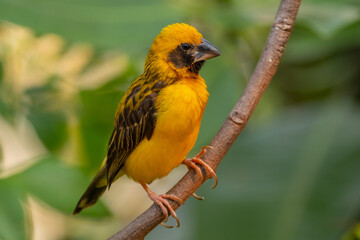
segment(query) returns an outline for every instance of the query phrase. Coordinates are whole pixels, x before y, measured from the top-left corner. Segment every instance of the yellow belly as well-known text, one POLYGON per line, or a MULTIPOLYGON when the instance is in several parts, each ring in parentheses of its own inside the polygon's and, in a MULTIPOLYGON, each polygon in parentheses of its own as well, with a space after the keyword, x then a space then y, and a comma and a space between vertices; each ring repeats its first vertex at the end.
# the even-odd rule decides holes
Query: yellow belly
POLYGON ((208 94, 204 81, 201 78, 196 81, 185 80, 165 88, 161 92, 158 96, 156 101, 157 115, 157 122, 152 136, 150 140, 146 139, 142 140, 132 153, 129 155, 124 167, 124 171, 129 177, 138 182, 142 182, 150 183, 154 180, 165 176, 182 162, 195 143, 199 132, 202 116, 207 102, 208 94))

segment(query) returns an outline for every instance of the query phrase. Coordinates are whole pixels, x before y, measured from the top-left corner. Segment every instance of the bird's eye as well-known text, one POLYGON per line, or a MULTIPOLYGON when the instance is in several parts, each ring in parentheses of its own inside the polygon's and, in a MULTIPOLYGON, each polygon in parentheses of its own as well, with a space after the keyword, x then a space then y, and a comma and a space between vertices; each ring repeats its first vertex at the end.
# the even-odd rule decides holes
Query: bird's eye
POLYGON ((189 50, 191 47, 191 45, 187 43, 182 43, 181 46, 182 49, 185 50, 189 50))

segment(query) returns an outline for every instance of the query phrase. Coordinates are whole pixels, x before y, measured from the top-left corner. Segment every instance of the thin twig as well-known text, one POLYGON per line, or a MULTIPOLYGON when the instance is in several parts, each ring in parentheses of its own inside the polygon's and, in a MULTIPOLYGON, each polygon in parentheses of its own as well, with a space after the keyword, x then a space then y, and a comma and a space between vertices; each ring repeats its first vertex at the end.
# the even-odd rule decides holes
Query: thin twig
MULTIPOLYGON (((265 47, 256 67, 244 92, 210 144, 213 148, 208 150, 202 158, 208 164, 215 170, 220 162, 235 140, 245 126, 275 73, 294 25, 301 0, 282 0, 280 5, 265 47)), ((154 228, 164 220, 164 216, 158 206, 154 204, 129 224, 116 234, 109 238, 110 240, 131 239, 142 239, 154 228)), ((190 170, 167 194, 171 194, 179 197, 184 200, 190 197, 203 183, 194 170, 190 170)), ((175 210, 180 206, 176 203, 171 201, 170 204, 175 210)), ((208 174, 204 180, 206 180, 210 177, 208 174)))

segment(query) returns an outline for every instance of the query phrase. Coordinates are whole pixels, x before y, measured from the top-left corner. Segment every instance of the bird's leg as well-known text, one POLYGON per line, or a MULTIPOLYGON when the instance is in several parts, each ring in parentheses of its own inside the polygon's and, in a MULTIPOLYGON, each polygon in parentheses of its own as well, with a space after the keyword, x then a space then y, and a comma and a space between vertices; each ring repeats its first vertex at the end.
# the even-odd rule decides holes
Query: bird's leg
MULTIPOLYGON (((171 206, 166 199, 169 199, 178 202, 180 205, 184 203, 182 199, 174 195, 163 194, 159 195, 151 191, 147 185, 143 182, 140 182, 140 183, 147 193, 150 199, 160 207, 165 217, 164 223, 165 222, 167 221, 169 216, 168 211, 169 211, 171 215, 177 222, 177 227, 179 227, 180 223, 175 212, 171 206)), ((173 226, 169 226, 167 225, 162 222, 161 224, 165 227, 170 228, 174 227, 173 226)))
MULTIPOLYGON (((196 163, 202 165, 205 169, 206 171, 210 173, 211 177, 214 177, 215 181, 214 185, 211 187, 214 188, 217 186, 218 181, 217 176, 213 169, 206 163, 201 159, 199 158, 206 153, 206 148, 213 148, 210 146, 204 146, 199 154, 194 157, 195 158, 189 159, 185 159, 182 163, 186 165, 188 168, 189 169, 193 168, 201 177, 202 179, 202 181, 204 177, 201 170, 199 166, 196 165, 196 163)), ((205 198, 199 196, 195 194, 193 194, 194 197, 200 200, 202 200, 205 198)))

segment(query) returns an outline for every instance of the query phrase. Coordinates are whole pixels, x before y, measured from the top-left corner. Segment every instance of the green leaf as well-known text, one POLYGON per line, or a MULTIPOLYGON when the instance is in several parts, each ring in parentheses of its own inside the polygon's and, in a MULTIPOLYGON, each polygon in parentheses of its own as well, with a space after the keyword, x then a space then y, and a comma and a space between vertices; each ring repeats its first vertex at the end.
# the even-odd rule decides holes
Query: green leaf
POLYGON ((24 216, 23 210, 21 205, 18 193, 13 185, 9 184, 9 182, 2 179, 0 179, 0 235, 0 239, 13 240, 25 239, 24 216))
POLYGON ((60 102, 59 97, 59 91, 56 84, 59 80, 55 77, 50 79, 46 84, 37 87, 33 87, 26 90, 25 95, 29 98, 31 103, 27 105, 28 109, 27 117, 34 127, 37 133, 44 144, 48 149, 53 151, 60 149, 65 142, 67 138, 67 122, 64 103, 60 102))
POLYGON ((37 110, 33 110, 29 113, 28 118, 34 127, 37 133, 42 141, 48 149, 53 150, 58 150, 63 144, 67 138, 67 133, 66 129, 67 125, 66 120, 64 113, 55 111, 49 111, 45 112, 37 110))
POLYGON ((327 2, 329 1, 319 2, 314 1, 305 3, 301 8, 301 13, 298 20, 302 22, 307 24, 309 28, 312 28, 313 30, 324 38, 327 38, 334 34, 343 28, 356 22, 359 21, 360 17, 357 8, 354 8, 353 4, 349 3, 339 2, 327 2), (336 15, 336 18, 333 17, 336 15))
MULTIPOLYGON (((78 168, 70 167, 59 161, 51 157, 42 160, 17 176, 18 186, 37 198, 66 214, 72 214, 75 207, 82 194, 85 190, 90 181, 78 168)), ((82 216, 101 217, 109 216, 109 213, 100 201, 95 205, 83 212, 82 216)))

